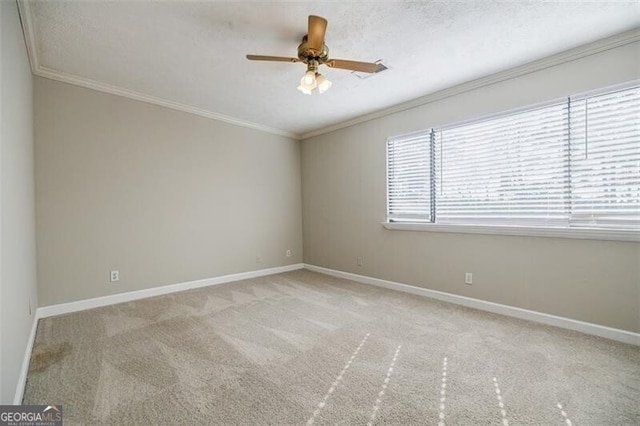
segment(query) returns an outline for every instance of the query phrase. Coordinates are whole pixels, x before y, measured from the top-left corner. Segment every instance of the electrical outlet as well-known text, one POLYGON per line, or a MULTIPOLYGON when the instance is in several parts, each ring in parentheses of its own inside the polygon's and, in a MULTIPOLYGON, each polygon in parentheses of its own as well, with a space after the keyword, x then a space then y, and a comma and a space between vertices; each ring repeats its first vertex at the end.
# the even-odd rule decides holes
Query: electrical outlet
POLYGON ((473 274, 468 272, 466 273, 465 274, 465 284, 470 285, 472 285, 473 279, 473 274))
POLYGON ((356 260, 357 266, 361 266, 363 265, 363 261, 362 257, 357 257, 356 260))
POLYGON ((261 263, 261 258, 258 256, 256 256, 256 262, 257 264, 261 263))
POLYGON ((119 271, 117 270, 113 270, 111 271, 110 272, 110 281, 113 282, 119 281, 119 271))
POLYGON ((32 314, 32 303, 30 298, 29 301, 28 306, 28 310, 30 317, 32 314))
POLYGON ((288 249, 286 251, 286 257, 291 257, 291 251, 292 250, 288 249))

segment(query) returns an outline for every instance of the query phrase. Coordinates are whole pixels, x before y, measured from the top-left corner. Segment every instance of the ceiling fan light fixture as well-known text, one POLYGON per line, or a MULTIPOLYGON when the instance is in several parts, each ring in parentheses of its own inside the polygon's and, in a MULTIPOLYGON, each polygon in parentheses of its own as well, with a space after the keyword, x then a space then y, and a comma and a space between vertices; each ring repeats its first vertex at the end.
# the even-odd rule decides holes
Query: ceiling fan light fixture
POLYGON ((308 70, 303 76, 300 81, 300 85, 298 86, 298 90, 305 94, 311 95, 313 90, 317 87, 316 75, 314 71, 308 70))
POLYGON ((318 73, 316 76, 316 82, 319 94, 320 93, 321 94, 328 90, 332 85, 332 82, 322 75, 318 73))
POLYGON ((314 72, 310 70, 305 73, 301 80, 301 85, 303 85, 310 88, 311 89, 315 88, 316 84, 316 76, 314 72))
POLYGON ((301 85, 297 87, 298 90, 307 95, 311 95, 312 93, 312 89, 307 89, 309 88, 305 87, 301 84, 301 85))
POLYGON ((308 20, 308 30, 306 35, 302 38, 302 42, 298 46, 297 53, 297 57, 288 57, 257 55, 250 54, 246 55, 247 60, 284 62, 295 63, 303 63, 307 65, 307 71, 301 79, 298 90, 306 94, 312 94, 313 90, 317 88, 319 93, 323 93, 331 87, 332 83, 327 79, 317 72, 320 65, 325 65, 331 68, 343 69, 367 73, 375 73, 382 70, 379 63, 372 63, 330 58, 328 48, 324 42, 327 28, 327 20, 319 16, 309 15, 308 20))

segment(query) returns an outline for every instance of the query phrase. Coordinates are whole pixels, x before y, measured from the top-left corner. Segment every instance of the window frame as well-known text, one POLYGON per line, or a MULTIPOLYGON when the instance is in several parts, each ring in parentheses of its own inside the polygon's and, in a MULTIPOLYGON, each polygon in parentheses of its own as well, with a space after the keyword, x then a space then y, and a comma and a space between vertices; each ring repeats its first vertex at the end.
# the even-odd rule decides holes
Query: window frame
MULTIPOLYGON (((580 92, 572 95, 527 105, 456 122, 442 126, 429 127, 425 129, 387 138, 385 142, 385 155, 386 211, 385 220, 381 223, 386 230, 417 231, 514 236, 539 237, 548 237, 578 239, 640 242, 640 230, 630 229, 618 229, 591 227, 580 227, 530 226, 503 224, 445 224, 436 222, 437 218, 432 216, 432 222, 420 221, 394 221, 389 218, 390 210, 389 188, 390 186, 388 168, 389 155, 388 144, 389 140, 437 132, 478 122, 486 121, 556 104, 569 100, 573 102, 590 97, 640 86, 640 79, 588 91, 580 92)), ((437 203, 432 199, 432 213, 437 203)), ((433 142, 431 142, 431 155, 434 155, 433 142)), ((431 183, 435 182, 432 176, 431 183)))

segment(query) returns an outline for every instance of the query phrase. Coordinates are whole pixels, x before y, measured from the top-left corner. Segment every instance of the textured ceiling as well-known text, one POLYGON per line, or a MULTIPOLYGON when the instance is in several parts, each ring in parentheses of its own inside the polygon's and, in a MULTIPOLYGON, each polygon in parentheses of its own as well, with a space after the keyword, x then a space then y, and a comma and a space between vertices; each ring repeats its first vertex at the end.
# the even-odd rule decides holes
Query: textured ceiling
POLYGON ((637 27, 640 23, 640 3, 636 1, 597 2, 539 1, 320 2, 316 1, 278 2, 196 2, 174 1, 150 2, 132 1, 102 2, 48 0, 28 2, 29 20, 38 67, 182 104, 256 124, 297 134, 310 132, 468 81, 637 27), (325 41, 333 58, 372 61, 383 59, 391 69, 367 79, 359 79, 348 71, 322 67, 321 72, 334 82, 333 87, 322 95, 305 96, 295 89, 306 67, 302 64, 251 62, 244 59, 247 53, 295 56, 298 43, 305 33, 308 14, 324 16, 329 22, 325 41))

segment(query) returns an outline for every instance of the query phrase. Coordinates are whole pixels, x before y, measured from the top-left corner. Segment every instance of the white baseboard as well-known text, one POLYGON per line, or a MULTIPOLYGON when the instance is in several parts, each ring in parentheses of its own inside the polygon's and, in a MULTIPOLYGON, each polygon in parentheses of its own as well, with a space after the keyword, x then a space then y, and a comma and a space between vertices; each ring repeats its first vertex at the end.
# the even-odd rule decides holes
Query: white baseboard
POLYGON ((308 264, 304 264, 304 268, 313 271, 358 282, 439 300, 477 309, 549 325, 555 326, 626 343, 640 346, 640 334, 624 330, 617 329, 600 325, 515 307, 452 294, 443 292, 385 280, 326 268, 308 264))
POLYGON ((14 397, 14 404, 19 406, 22 402, 28 371, 32 350, 34 343, 39 319, 104 306, 172 293, 198 288, 264 276, 305 268, 302 263, 227 275, 211 278, 157 287, 141 290, 60 304, 41 307, 37 309, 34 318, 19 376, 14 397))
POLYGON ((217 277, 150 288, 141 290, 105 296, 60 304, 41 307, 37 309, 37 318, 43 318, 85 310, 93 308, 142 299, 177 292, 198 288, 221 284, 258 277, 301 269, 305 266, 302 263, 284 266, 258 270, 221 276, 217 277))
POLYGON ((39 319, 37 310, 34 315, 31 329, 27 344, 16 387, 13 403, 15 405, 21 405, 27 378, 31 355, 37 329, 37 325, 39 319))
POLYGON ((376 286, 440 300, 481 310, 573 330, 622 342, 640 346, 640 334, 590 323, 524 309, 423 288, 351 273, 305 264, 295 264, 284 266, 228 275, 129 292, 37 308, 34 318, 14 397, 14 404, 21 404, 23 397, 31 355, 39 319, 104 306, 193 289, 296 270, 304 268, 309 270, 376 286))

